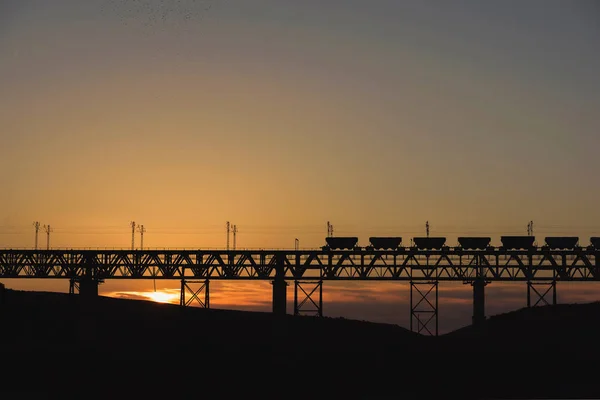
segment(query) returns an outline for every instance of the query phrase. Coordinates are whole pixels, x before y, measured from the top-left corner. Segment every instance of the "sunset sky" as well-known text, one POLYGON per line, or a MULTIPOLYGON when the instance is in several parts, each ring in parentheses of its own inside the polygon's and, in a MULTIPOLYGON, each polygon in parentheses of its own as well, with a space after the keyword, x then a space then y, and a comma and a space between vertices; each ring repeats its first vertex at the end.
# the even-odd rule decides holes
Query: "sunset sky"
MULTIPOLYGON (((425 235, 425 220, 430 222, 432 236, 446 236, 450 245, 461 235, 491 236, 496 243, 502 234, 526 234, 527 223, 533 219, 535 236, 575 235, 587 246, 590 236, 600 236, 600 156, 600 5, 592 0, 419 1, 165 0, 0 0, 0 247, 34 247, 33 221, 52 226, 51 247, 131 247, 130 220, 145 225, 144 247, 225 247, 225 221, 238 225, 238 248, 293 248, 296 237, 303 249, 322 246, 330 220, 336 235, 357 235, 363 245, 374 235, 411 237, 425 235)), ((399 323, 408 318, 407 290, 369 284, 348 294, 342 284, 331 284, 328 314, 399 323)), ((215 284, 213 305, 231 306, 226 293, 237 294, 237 306, 261 309, 270 299, 270 285, 229 283, 215 284)), ((489 289, 488 312, 514 309, 524 305, 525 287, 489 289)), ((470 289, 459 284, 447 288, 449 317, 470 322, 470 289)), ((593 287, 581 285, 558 293, 560 301, 600 300, 593 287)), ((128 282, 103 284, 104 293, 144 292, 152 284, 128 282)), ((67 282, 9 282, 7 286, 67 291, 67 282)), ((40 248, 47 238, 40 231, 40 248)))

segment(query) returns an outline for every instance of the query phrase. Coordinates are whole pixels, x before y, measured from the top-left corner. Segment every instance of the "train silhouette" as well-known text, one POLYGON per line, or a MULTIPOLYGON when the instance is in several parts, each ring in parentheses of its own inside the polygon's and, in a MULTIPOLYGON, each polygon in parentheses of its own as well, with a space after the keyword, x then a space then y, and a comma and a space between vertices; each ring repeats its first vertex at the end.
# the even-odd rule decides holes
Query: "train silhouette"
MULTIPOLYGON (((402 237, 369 237, 370 244, 364 247, 358 246, 358 237, 326 237, 326 245, 322 246, 322 250, 363 250, 367 251, 378 250, 393 250, 404 249, 407 247, 402 246, 402 237)), ((535 236, 501 236, 501 244, 500 249, 509 250, 520 250, 536 248, 535 240, 535 236)), ((415 237, 411 239, 413 243, 409 248, 421 250, 439 250, 451 247, 446 245, 446 237, 415 237)), ((545 244, 539 247, 546 249, 555 250, 572 249, 579 248, 579 237, 545 237, 545 244)), ((455 247, 470 250, 496 249, 491 244, 491 237, 458 237, 459 246, 455 247)), ((589 248, 600 250, 600 237, 591 237, 589 248)))

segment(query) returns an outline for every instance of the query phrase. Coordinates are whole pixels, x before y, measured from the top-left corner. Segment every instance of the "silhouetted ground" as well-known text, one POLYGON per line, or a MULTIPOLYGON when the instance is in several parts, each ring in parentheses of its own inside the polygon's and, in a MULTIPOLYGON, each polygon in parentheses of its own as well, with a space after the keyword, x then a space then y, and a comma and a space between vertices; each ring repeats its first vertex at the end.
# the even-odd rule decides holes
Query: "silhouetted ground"
POLYGON ((65 294, 15 291, 7 290, 0 321, 3 370, 0 375, 3 393, 43 392, 80 398, 91 397, 190 397, 247 398, 479 398, 600 398, 599 376, 600 304, 565 305, 521 310, 491 318, 479 329, 468 327, 437 338, 420 336, 398 326, 340 319, 290 316, 280 317, 267 313, 210 310, 149 302, 101 297, 93 301, 65 294))

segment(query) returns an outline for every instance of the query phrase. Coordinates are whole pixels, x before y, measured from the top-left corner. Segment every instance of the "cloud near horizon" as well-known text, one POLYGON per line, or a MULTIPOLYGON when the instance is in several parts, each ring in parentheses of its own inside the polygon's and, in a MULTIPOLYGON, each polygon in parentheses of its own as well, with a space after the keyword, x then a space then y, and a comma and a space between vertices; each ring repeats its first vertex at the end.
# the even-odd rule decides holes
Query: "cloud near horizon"
MULTIPOLYGON (((395 324, 406 328, 410 327, 410 289, 407 283, 396 283, 380 282, 348 285, 338 282, 325 282, 323 286, 323 312, 325 316, 362 320, 381 323, 395 324)), ((228 281, 210 282, 210 308, 247 311, 268 312, 272 311, 271 294, 271 286, 268 282, 228 281)), ((438 295, 439 332, 444 333, 470 324, 472 315, 472 286, 459 283, 440 283, 438 295)), ((486 315, 491 316, 516 310, 526 306, 526 286, 523 282, 508 284, 491 284, 486 287, 486 315)), ((580 284, 558 283, 557 288, 558 303, 580 303, 600 300, 597 290, 591 284, 580 284)), ((130 291, 101 291, 102 295, 128 299, 157 301, 153 291, 150 287, 144 290, 130 291)), ((179 305, 180 288, 157 288, 161 294, 159 301, 179 305)), ((294 308, 294 292, 293 283, 289 283, 287 295, 287 312, 292 315, 294 308)), ((537 290, 543 293, 547 287, 540 286, 537 290)), ((305 290, 310 293, 312 286, 306 285, 305 290)), ((413 293, 415 304, 419 299, 418 295, 413 293)), ((427 309, 424 301, 419 309, 427 309)), ((428 288, 424 285, 421 291, 426 292, 428 288)), ((428 298, 433 302, 433 291, 428 298)), ((186 298, 190 298, 191 294, 187 291, 186 298)), ((197 291, 198 285, 190 287, 197 291)), ((303 300, 300 290, 299 301, 303 300)), ((318 294, 312 298, 318 301, 318 294)), ((538 299, 532 297, 533 303, 538 299)), ((199 306, 196 302, 191 306, 199 306)))
MULTIPOLYGON (((323 287, 323 314, 329 317, 339 317, 383 323, 395 324, 406 328, 410 327, 410 295, 409 284, 405 282, 335 282, 325 281, 323 287)), ((210 281, 210 308, 247 311, 270 312, 272 308, 272 287, 268 281, 217 281, 210 281)), ((439 286, 439 332, 443 333, 470 324, 472 315, 472 287, 461 283, 441 282, 439 286)), ((110 280, 99 286, 100 295, 135 300, 158 301, 165 303, 179 304, 180 288, 178 281, 156 281, 158 296, 154 294, 152 281, 128 281, 110 280)), ((485 293, 485 308, 487 317, 526 307, 526 286, 524 282, 517 283, 493 283, 486 286, 485 293)), ((559 303, 584 303, 600 300, 597 283, 559 282, 557 286, 557 299, 559 303)), ((6 287, 11 289, 68 292, 68 282, 59 280, 45 280, 42 284, 39 280, 5 279, 6 287)), ((287 293, 287 312, 292 315, 294 307, 294 282, 289 282, 287 293)), ((193 290, 198 289, 198 284, 188 283, 193 290)), ((546 287, 541 286, 537 289, 543 293, 546 287)), ((307 284, 305 288, 309 293, 312 288, 307 284)), ((428 288, 424 286, 420 289, 426 292, 428 288)), ((186 292, 186 300, 192 295, 186 292)), ((303 300, 299 291, 299 301, 303 300)), ((415 302, 419 300, 415 294, 415 302)))

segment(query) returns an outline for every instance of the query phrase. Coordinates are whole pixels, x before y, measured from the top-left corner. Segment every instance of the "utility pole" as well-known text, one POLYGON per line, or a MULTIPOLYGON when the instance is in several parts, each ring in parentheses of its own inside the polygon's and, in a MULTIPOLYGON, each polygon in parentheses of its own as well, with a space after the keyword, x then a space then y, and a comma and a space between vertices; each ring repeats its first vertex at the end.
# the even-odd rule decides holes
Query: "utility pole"
POLYGON ((51 249, 50 248, 50 244, 49 246, 50 240, 50 234, 52 231, 52 227, 51 229, 50 225, 44 225, 44 229, 47 235, 47 250, 51 249))
POLYGON ((527 226, 527 235, 529 236, 533 236, 533 221, 530 221, 527 226))
POLYGON ((430 222, 426 221, 426 236, 429 237, 429 223, 430 222))
POLYGON ((236 235, 238 231, 237 230, 237 225, 234 224, 232 229, 233 235, 233 250, 237 249, 236 248, 236 235))
POLYGON ((35 245, 34 247, 37 251, 38 247, 38 235, 40 227, 40 222, 36 221, 33 224, 33 225, 35 229, 35 245))
POLYGON ((299 240, 297 237, 295 240, 295 250, 298 251, 299 249, 299 240))
POLYGON ((227 238, 226 236, 226 249, 229 250, 229 243, 230 227, 230 223, 228 220, 226 223, 227 238))
POLYGON ((130 225, 132 229, 132 235, 131 250, 134 250, 135 248, 134 244, 135 240, 135 231, 136 225, 135 221, 131 221, 130 224, 130 225))
POLYGON ((143 238, 144 232, 147 230, 144 227, 144 225, 139 225, 138 228, 137 228, 140 233, 141 240, 140 243, 140 250, 143 250, 143 238))
MULTIPOLYGON (((142 225, 138 225, 137 229, 140 234, 140 250, 143 250, 143 237, 146 230, 143 224, 142 225)), ((154 292, 156 292, 156 269, 154 268, 153 280, 154 292)), ((133 227, 135 223, 132 223, 132 227, 133 227)), ((133 241, 132 243, 132 249, 133 247, 133 241)))

